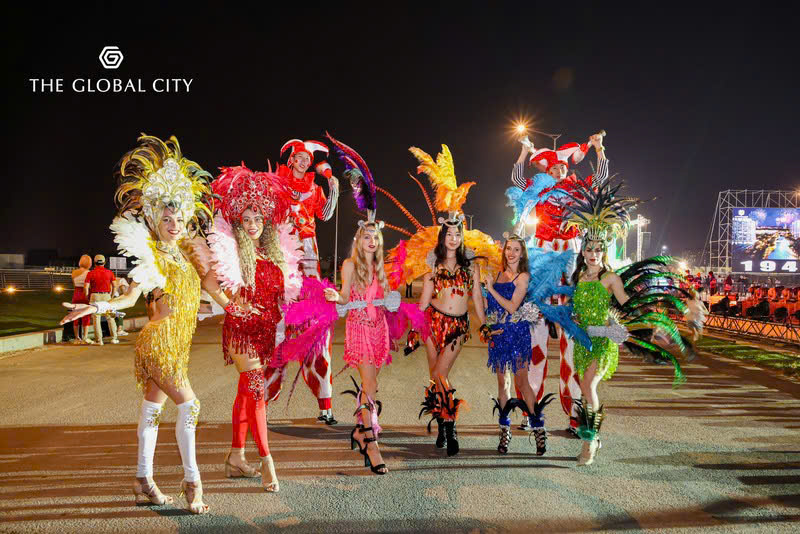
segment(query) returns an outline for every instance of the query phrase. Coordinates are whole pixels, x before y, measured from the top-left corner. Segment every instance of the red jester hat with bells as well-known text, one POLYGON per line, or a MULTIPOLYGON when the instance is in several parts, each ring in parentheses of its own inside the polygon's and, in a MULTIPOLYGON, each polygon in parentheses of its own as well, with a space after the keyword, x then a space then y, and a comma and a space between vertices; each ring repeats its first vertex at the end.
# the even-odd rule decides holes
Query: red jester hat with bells
MULTIPOLYGON (((306 172, 302 178, 296 178, 288 165, 281 164, 278 168, 278 174, 284 181, 296 203, 292 208, 292 215, 301 239, 315 237, 315 218, 326 202, 324 191, 314 183, 314 171, 306 172)), ((328 146, 321 142, 313 140, 304 141, 297 139, 292 139, 283 145, 280 152, 282 157, 288 150, 290 158, 301 151, 308 154, 313 165, 315 152, 322 152, 327 156, 329 152, 328 146)), ((332 178, 332 168, 324 159, 315 166, 316 171, 327 179, 332 178)))
POLYGON ((546 172, 553 166, 560 163, 569 168, 569 162, 571 159, 573 164, 577 164, 582 161, 589 148, 588 144, 568 143, 555 150, 545 149, 541 149, 534 152, 530 158, 530 163, 544 165, 546 172))
MULTIPOLYGON (((556 239, 567 241, 577 236, 579 232, 574 229, 562 230, 561 226, 564 209, 558 202, 544 202, 536 205, 536 215, 538 220, 535 237, 544 241, 552 241, 556 239)), ((533 153, 530 158, 530 163, 543 166, 547 172, 555 165, 562 164, 569 168, 570 161, 574 164, 580 163, 583 159, 589 148, 588 144, 568 143, 555 150, 541 149, 533 153)), ((555 190, 563 190, 572 193, 577 185, 578 179, 573 173, 553 186, 542 191, 543 194, 555 190)), ((584 181, 586 186, 592 185, 590 176, 588 182, 584 181)), ((531 185, 530 179, 527 185, 531 185)))

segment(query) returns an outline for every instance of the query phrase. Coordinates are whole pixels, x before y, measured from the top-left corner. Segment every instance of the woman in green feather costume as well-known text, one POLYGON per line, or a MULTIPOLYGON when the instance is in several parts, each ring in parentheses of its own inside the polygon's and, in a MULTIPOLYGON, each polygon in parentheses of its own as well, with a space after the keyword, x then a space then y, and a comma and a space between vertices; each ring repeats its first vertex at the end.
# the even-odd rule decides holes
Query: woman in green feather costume
POLYGON ((597 391, 600 381, 611 379, 617 367, 619 355, 619 344, 623 343, 634 352, 648 351, 670 360, 675 367, 675 385, 686 380, 674 355, 651 341, 654 330, 672 343, 671 347, 683 353, 685 347, 676 326, 666 313, 670 310, 683 314, 687 308, 676 295, 681 291, 677 283, 681 276, 666 269, 673 258, 659 256, 629 265, 615 272, 607 266, 607 244, 615 237, 625 234, 629 218, 629 210, 639 203, 638 199, 616 196, 621 186, 607 183, 594 190, 587 188, 576 192, 574 205, 567 208, 570 213, 566 222, 567 226, 578 226, 583 232, 582 248, 572 279, 574 287, 573 304, 577 324, 586 330, 592 341, 591 351, 576 343, 574 361, 583 397, 577 404, 578 436, 585 441, 577 465, 591 465, 601 444, 598 436, 604 413, 597 391))

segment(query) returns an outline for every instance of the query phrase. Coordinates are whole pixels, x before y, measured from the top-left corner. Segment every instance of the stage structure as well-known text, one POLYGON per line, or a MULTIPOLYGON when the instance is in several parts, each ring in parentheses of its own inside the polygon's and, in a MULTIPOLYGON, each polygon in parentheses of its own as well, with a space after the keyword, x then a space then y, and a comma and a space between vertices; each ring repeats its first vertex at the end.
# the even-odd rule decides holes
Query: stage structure
POLYGON ((720 274, 730 273, 771 276, 782 275, 797 275, 800 271, 800 191, 759 190, 726 190, 719 193, 713 220, 703 254, 703 260, 713 272, 720 274))

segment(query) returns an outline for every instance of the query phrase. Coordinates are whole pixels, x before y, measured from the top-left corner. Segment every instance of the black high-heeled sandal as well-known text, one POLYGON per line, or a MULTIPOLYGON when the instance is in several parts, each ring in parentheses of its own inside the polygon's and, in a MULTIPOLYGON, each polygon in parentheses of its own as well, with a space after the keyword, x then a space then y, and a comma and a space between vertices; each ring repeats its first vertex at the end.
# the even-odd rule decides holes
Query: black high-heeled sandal
POLYGON ((507 454, 508 452, 510 443, 512 439, 512 435, 511 430, 509 426, 500 426, 500 440, 497 449, 500 454, 507 454))
POLYGON ((358 446, 359 452, 364 453, 360 443, 354 437, 357 431, 363 432, 364 428, 362 424, 357 424, 351 432, 350 439, 351 450, 355 450, 356 446, 358 446))
MULTIPOLYGON (((377 444, 377 439, 374 437, 365 437, 364 442, 364 448, 360 451, 364 457, 365 463, 365 467, 369 467, 373 473, 380 475, 384 475, 388 473, 387 465, 384 463, 374 466, 373 466, 367 452, 368 444, 372 442, 376 442, 377 444)), ((371 427, 367 428, 363 428, 363 432, 372 431, 371 427)))

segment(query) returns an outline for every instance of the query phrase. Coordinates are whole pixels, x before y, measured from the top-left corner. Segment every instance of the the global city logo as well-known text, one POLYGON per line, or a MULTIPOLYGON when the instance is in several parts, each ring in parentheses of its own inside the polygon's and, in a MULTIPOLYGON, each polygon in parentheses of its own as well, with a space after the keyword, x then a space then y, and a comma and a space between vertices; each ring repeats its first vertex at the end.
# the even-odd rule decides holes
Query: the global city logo
POLYGON ((102 50, 99 56, 99 59, 104 68, 109 69, 118 69, 124 59, 124 57, 120 49, 116 46, 105 46, 102 50))
MULTIPOLYGON (((68 81, 68 86, 63 78, 29 78, 33 93, 65 93, 65 84, 74 93, 189 93, 193 79, 175 78, 167 78, 161 77, 148 80, 141 78, 76 78, 68 81)), ((121 65, 125 56, 118 46, 104 46, 98 57, 101 64, 106 70, 117 70, 121 65)))

